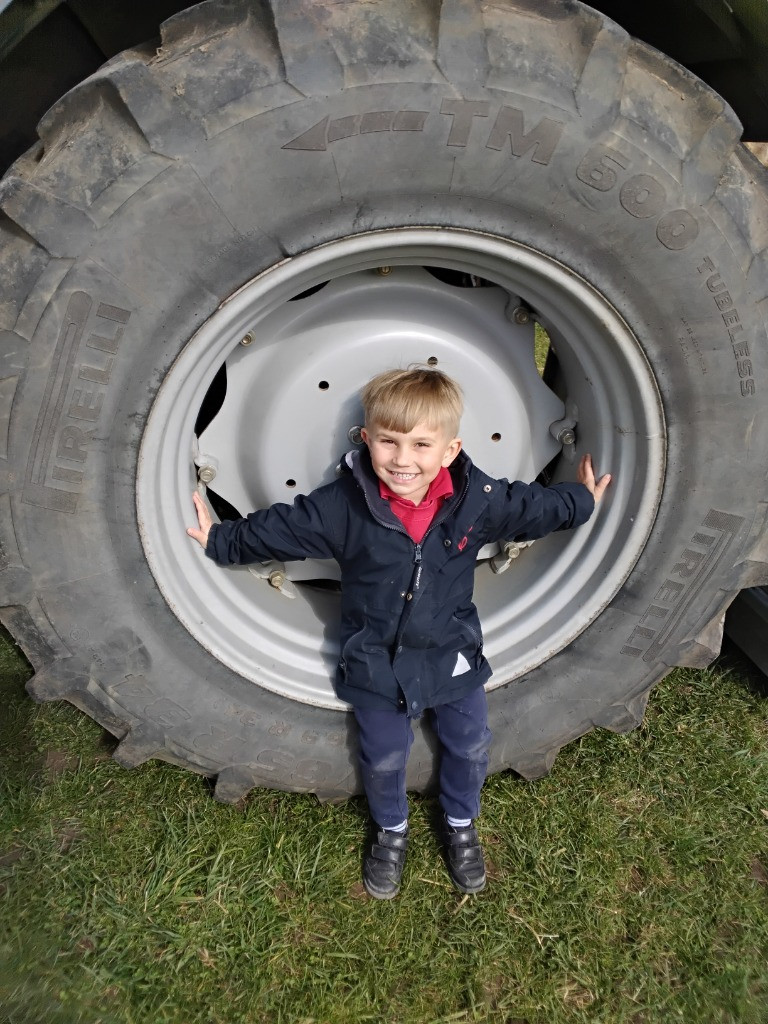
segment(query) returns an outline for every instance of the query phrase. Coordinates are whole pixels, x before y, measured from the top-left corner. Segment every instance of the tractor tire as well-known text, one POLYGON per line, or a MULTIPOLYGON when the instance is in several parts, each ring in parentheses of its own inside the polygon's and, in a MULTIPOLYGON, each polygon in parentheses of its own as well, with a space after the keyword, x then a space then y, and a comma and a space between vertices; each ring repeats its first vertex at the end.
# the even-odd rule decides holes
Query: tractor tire
MULTIPOLYGON (((40 144, 14 164, 0 184, 0 614, 37 671, 28 688, 35 700, 66 699, 119 738, 114 757, 128 767, 156 757, 216 779, 215 797, 232 803, 259 785, 337 800, 360 791, 350 713, 332 695, 338 601, 332 568, 316 565, 220 570, 186 536, 193 486, 205 487, 219 516, 291 497, 326 480, 360 422, 355 392, 374 371, 415 361, 437 363, 461 381, 467 396, 464 443, 477 464, 496 475, 573 479, 577 455, 588 450, 614 483, 588 526, 532 544, 497 575, 503 557, 491 551, 477 569, 477 598, 494 675, 489 685, 492 772, 510 767, 529 779, 546 773, 561 746, 596 726, 624 732, 640 723, 649 690, 673 665, 704 666, 718 653, 725 610, 739 589, 767 582, 768 204, 765 172, 740 143, 740 124, 723 101, 696 78, 595 11, 570 0, 442 1, 209 0, 165 22, 160 46, 126 51, 61 99, 40 122, 40 144), (534 321, 547 332, 551 351, 542 379, 532 362, 534 321)), ((407 784, 422 792, 433 782, 434 742, 420 722, 407 784)))

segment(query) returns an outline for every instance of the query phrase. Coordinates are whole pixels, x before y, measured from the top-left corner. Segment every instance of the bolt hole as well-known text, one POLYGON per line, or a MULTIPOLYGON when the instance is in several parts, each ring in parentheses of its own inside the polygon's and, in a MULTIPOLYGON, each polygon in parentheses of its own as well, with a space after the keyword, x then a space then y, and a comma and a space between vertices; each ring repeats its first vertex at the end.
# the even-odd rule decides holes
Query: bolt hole
POLYGON ((492 441, 497 442, 501 440, 501 434, 497 432, 494 432, 491 436, 492 441))
POLYGON ((324 391, 329 389, 329 384, 326 380, 321 380, 318 385, 319 389, 324 391))
POLYGON ((286 486, 292 488, 296 486, 296 482, 294 479, 290 478, 286 480, 286 486))
POLYGON ((427 363, 430 366, 434 366, 438 365, 438 358, 433 356, 432 356, 428 358, 427 363))

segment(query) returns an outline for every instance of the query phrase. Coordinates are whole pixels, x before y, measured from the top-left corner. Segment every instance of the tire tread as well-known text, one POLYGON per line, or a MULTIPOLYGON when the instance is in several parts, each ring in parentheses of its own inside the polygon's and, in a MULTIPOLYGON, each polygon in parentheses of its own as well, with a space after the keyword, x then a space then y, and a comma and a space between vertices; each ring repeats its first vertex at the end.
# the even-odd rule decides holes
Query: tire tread
MULTIPOLYGON (((46 250, 4 211, 0 201, 0 279, 4 283, 0 299, 0 331, 14 332, 22 310, 37 281, 47 265, 50 258, 46 250)), ((2 182, 0 182, 0 196, 2 196, 2 182)))

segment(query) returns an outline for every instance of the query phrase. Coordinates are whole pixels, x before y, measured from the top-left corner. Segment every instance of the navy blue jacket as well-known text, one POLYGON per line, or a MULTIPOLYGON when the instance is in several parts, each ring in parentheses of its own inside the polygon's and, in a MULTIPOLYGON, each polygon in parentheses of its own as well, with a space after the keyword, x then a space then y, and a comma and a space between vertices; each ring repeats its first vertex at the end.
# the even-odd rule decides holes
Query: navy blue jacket
POLYGON ((477 551, 486 543, 508 539, 529 540, 586 523, 594 508, 594 499, 585 485, 563 483, 549 487, 493 479, 475 467, 463 451, 450 467, 455 493, 444 502, 420 544, 415 544, 381 495, 367 449, 346 455, 339 479, 295 500, 293 505, 279 503, 238 520, 213 525, 205 553, 220 565, 272 560, 289 561, 308 557, 337 559, 341 569, 341 640, 336 685, 337 696, 357 707, 407 709, 409 715, 463 697, 490 678, 491 668, 483 655, 481 627, 472 598, 477 551))

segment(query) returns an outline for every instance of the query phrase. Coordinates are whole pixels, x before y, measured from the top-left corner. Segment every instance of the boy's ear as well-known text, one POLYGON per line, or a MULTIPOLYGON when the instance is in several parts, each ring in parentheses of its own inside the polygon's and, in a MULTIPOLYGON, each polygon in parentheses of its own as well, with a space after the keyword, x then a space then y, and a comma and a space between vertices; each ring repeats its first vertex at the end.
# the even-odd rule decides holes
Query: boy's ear
POLYGON ((462 441, 458 437, 451 440, 449 443, 442 460, 442 467, 449 467, 461 450, 462 446, 462 441))
POLYGON ((366 445, 369 445, 370 440, 370 436, 366 428, 364 426, 360 431, 361 438, 366 445))

